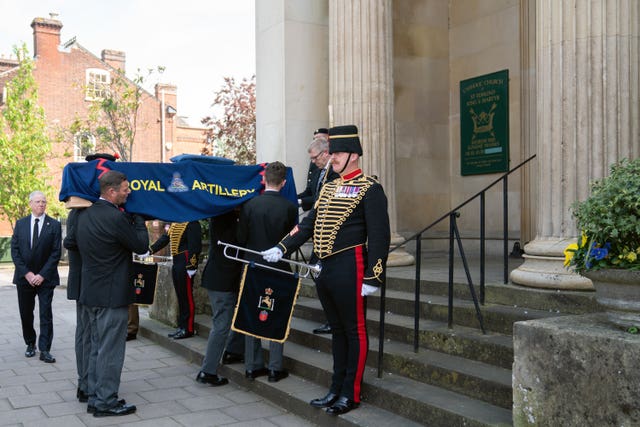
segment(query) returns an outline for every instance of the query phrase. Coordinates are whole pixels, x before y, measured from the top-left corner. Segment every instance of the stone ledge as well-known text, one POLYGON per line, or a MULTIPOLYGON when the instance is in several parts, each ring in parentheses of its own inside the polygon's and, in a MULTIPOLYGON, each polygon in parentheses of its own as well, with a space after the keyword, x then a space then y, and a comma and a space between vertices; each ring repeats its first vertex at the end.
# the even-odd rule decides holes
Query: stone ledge
POLYGON ((515 426, 546 425, 579 426, 592 425, 612 425, 623 426, 640 425, 640 402, 637 397, 640 380, 640 371, 637 367, 637 361, 640 354, 640 341, 639 336, 627 333, 609 323, 604 313, 591 314, 518 322, 514 324, 514 349, 513 390, 514 396, 513 419, 515 426))

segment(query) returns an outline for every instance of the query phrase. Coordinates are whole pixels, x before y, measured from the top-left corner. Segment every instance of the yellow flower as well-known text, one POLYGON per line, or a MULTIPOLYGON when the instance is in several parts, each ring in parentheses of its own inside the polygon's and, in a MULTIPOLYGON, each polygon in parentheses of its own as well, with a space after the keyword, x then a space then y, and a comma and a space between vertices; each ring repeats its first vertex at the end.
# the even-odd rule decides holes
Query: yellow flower
POLYGON ((631 262, 635 262, 637 258, 637 256, 635 252, 629 252, 626 256, 625 258, 629 261, 631 262))
MULTIPOLYGON (((569 245, 565 248, 564 253, 565 257, 564 266, 569 266, 571 261, 573 258, 576 250, 578 250, 578 243, 574 243, 569 245)), ((584 234, 583 237, 584 239, 584 234)))

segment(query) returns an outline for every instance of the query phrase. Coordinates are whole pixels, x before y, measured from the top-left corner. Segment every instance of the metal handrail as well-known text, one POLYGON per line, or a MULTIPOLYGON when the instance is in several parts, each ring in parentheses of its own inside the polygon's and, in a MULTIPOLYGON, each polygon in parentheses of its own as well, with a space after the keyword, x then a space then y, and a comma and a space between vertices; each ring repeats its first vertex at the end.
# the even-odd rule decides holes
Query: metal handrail
MULTIPOLYGON (((452 329, 453 319, 453 272, 454 242, 456 242, 463 262, 469 288, 473 300, 481 330, 485 333, 482 316, 478 303, 459 232, 456 219, 460 216, 459 210, 477 198, 480 198, 480 303, 484 306, 485 292, 485 193, 499 182, 503 182, 503 245, 504 283, 508 284, 508 193, 507 189, 508 183, 508 176, 535 158, 534 154, 492 182, 484 188, 422 229, 390 249, 389 254, 412 240, 416 240, 416 256, 414 315, 414 352, 418 352, 419 344, 420 296, 420 281, 422 250, 421 240, 424 233, 438 224, 448 218, 450 223, 449 232, 449 248, 448 327, 452 329)), ((384 349, 385 307, 386 294, 384 285, 381 292, 380 311, 379 345, 378 364, 378 377, 382 377, 382 370, 384 349)))

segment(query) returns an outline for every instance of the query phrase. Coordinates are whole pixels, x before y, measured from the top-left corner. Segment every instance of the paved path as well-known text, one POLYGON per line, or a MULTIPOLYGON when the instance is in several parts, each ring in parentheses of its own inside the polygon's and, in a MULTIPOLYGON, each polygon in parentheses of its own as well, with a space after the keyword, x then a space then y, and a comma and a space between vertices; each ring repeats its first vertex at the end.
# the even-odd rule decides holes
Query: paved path
MULTIPOLYGON (((312 426, 308 422, 278 407, 261 397, 234 383, 215 388, 196 383, 194 379, 200 367, 142 337, 128 343, 119 396, 138 407, 135 414, 119 417, 95 418, 86 412, 86 404, 79 403, 76 398, 76 381, 74 343, 75 317, 75 302, 66 300, 66 291, 63 287, 56 290, 53 301, 54 325, 54 338, 51 352, 57 359, 56 364, 46 364, 37 357, 28 359, 24 357, 25 346, 22 339, 15 287, 11 283, 13 271, 12 265, 0 264, 0 389, 0 425, 25 426, 86 426, 123 425, 163 427, 172 426, 312 426)), ((60 271, 66 282, 66 267, 61 267, 60 271)))

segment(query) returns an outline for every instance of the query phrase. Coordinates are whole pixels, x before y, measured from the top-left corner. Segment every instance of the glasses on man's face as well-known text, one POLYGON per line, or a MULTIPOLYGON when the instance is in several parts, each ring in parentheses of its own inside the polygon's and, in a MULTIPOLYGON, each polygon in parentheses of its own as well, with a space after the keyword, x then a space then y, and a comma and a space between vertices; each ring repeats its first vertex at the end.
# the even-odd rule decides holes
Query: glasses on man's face
POLYGON ((323 151, 319 152, 317 155, 310 157, 311 161, 315 162, 325 151, 323 151))

